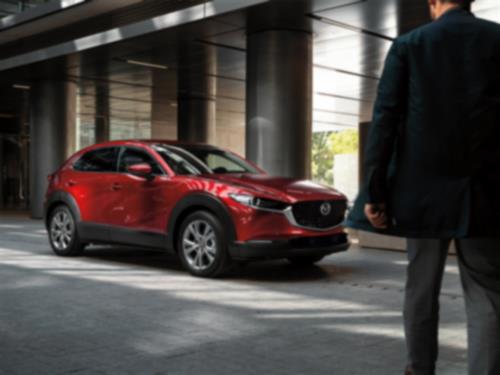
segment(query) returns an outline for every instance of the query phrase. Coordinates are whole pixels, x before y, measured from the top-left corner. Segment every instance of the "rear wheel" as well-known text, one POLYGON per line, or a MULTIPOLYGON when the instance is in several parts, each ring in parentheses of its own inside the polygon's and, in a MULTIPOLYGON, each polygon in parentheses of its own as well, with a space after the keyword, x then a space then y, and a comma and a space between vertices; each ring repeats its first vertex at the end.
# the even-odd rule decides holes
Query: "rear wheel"
POLYGON ((227 240, 221 224, 218 218, 209 212, 203 211, 198 211, 191 214, 183 221, 178 234, 177 250, 183 266, 193 275, 201 277, 216 277, 222 274, 227 270, 231 263, 227 248, 227 240))
POLYGON ((325 256, 321 255, 318 255, 314 256, 303 256, 289 257, 288 260, 291 263, 296 266, 310 266, 321 261, 325 256))
POLYGON ((53 209, 50 215, 48 229, 49 233, 49 241, 54 253, 60 256, 76 256, 81 254, 84 250, 84 246, 80 241, 76 225, 76 222, 69 208, 64 205, 60 205, 53 209))

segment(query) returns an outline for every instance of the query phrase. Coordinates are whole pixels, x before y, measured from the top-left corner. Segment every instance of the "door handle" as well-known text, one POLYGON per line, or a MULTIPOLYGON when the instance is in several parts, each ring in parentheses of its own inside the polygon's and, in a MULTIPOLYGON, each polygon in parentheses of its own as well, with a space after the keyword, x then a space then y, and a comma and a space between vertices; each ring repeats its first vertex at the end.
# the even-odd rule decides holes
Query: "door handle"
POLYGON ((68 180, 70 181, 67 181, 66 185, 69 187, 75 186, 76 184, 77 183, 73 180, 68 180))
POLYGON ((122 189, 122 185, 118 183, 113 183, 112 185, 112 189, 113 191, 117 191, 122 189))

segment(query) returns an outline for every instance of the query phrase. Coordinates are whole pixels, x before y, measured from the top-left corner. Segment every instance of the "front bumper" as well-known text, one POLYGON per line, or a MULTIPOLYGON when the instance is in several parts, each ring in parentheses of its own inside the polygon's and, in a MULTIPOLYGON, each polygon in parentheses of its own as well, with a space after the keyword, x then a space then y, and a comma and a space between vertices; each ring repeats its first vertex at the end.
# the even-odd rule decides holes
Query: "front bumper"
POLYGON ((229 249, 230 255, 233 259, 239 260, 277 259, 298 256, 325 256, 333 253, 345 251, 349 248, 350 244, 345 233, 339 233, 334 235, 314 237, 301 237, 282 240, 265 240, 241 242, 234 243, 229 249))

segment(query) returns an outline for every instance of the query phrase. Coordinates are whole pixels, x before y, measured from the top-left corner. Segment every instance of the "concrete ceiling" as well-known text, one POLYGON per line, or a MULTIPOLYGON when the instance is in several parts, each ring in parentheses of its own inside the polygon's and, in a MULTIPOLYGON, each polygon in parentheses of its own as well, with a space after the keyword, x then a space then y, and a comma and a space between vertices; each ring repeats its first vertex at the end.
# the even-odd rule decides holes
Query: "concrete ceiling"
MULTIPOLYGON (((111 114, 114 119, 124 121, 149 121, 152 106, 163 106, 166 120, 176 124, 177 66, 179 50, 188 43, 211 45, 217 60, 217 117, 219 126, 243 127, 245 111, 246 11, 239 11, 99 48, 75 55, 68 69, 68 74, 79 83, 80 105, 80 114, 92 117, 95 112, 95 100, 96 86, 109 91, 111 114), (131 64, 130 60, 157 64, 166 68, 154 68, 131 64)), ((400 34, 429 21, 425 0, 310 0, 303 16, 312 22, 314 34, 314 127, 316 131, 356 128, 359 122, 369 120, 384 59, 392 40, 400 34)), ((500 3, 496 0, 477 0, 473 7, 477 15, 500 23, 500 3)), ((0 79, 5 87, 4 94, 11 91, 12 84, 29 80, 30 74, 24 69, 7 77, 0 72, 0 79)), ((281 0, 290 2, 291 8, 295 0, 281 0)), ((7 105, 3 112, 10 110, 7 105)))

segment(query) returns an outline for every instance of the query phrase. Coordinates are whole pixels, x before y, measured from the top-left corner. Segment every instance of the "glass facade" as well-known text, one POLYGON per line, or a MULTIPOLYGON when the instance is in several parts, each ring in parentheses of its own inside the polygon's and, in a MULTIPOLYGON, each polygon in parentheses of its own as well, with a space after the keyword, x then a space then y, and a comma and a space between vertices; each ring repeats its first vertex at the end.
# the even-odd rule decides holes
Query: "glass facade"
POLYGON ((78 114, 76 122, 76 149, 78 150, 89 146, 95 143, 96 136, 95 131, 95 117, 84 114, 78 114))
POLYGON ((17 14, 37 6, 41 4, 46 3, 53 0, 23 0, 19 1, 9 0, 0 0, 0 18, 17 14))
MULTIPOLYGON (((122 119, 111 118, 109 121, 109 140, 134 139, 146 139, 151 138, 151 122, 146 120, 122 119)), ((96 143, 96 121, 95 117, 84 114, 80 114, 77 119, 77 149, 81 149, 96 143)))
POLYGON ((125 119, 123 120, 119 119, 111 120, 110 125, 110 140, 131 139, 144 139, 151 138, 151 126, 149 121, 143 120, 125 119))
MULTIPOLYGON (((94 87, 89 87, 80 82, 77 98, 76 135, 76 149, 80 149, 98 143, 97 134, 101 133, 101 140, 142 139, 151 138, 152 133, 151 120, 151 106, 150 97, 146 96, 137 101, 132 98, 126 93, 120 92, 113 85, 105 90, 104 94, 99 90, 94 87), (105 95, 105 98, 99 98, 98 95, 105 95)), ((120 88, 130 89, 133 85, 119 84, 120 88)), ((150 91, 146 94, 150 95, 150 91)))

